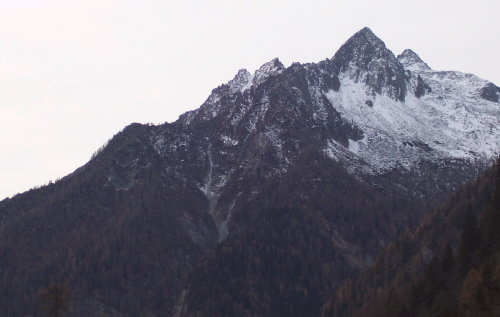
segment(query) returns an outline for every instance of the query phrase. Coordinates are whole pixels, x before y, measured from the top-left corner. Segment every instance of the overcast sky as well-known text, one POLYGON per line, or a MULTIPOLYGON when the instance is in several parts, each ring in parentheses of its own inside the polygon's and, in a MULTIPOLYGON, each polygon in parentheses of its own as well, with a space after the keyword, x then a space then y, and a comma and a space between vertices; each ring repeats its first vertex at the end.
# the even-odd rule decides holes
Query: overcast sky
POLYGON ((500 0, 463 1, 459 0, 433 0, 407 1, 401 0, 289 1, 257 0, 251 1, 191 0, 0 0, 0 199, 65 176, 87 162, 94 151, 115 134, 132 122, 159 123, 174 121, 182 113, 199 107, 215 87, 230 80, 241 67, 253 72, 262 64, 276 57, 287 67, 293 62, 318 62, 333 55, 350 36, 365 26, 370 27, 396 55, 410 47, 432 68, 438 70, 455 70, 475 74, 500 86, 500 18, 500 0))

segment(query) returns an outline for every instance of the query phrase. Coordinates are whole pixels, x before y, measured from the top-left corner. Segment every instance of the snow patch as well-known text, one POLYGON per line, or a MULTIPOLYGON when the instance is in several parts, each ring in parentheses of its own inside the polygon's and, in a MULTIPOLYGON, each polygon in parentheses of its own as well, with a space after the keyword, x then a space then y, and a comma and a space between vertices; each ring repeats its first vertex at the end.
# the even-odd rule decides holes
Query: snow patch
MULTIPOLYGON (((345 121, 352 122, 366 134, 362 142, 349 141, 349 150, 377 169, 386 170, 398 166, 409 167, 422 158, 471 158, 486 159, 495 156, 500 145, 500 110, 497 104, 477 97, 476 93, 486 82, 472 75, 455 72, 440 72, 426 71, 419 74, 433 90, 419 99, 409 93, 403 103, 382 95, 369 93, 365 85, 346 76, 342 77, 339 91, 329 91, 326 96, 345 121), (373 108, 367 105, 365 100, 372 100, 373 108), (406 142, 415 142, 416 146, 405 146, 406 142)), ((338 160, 340 154, 338 149, 342 145, 329 142, 324 151, 333 159, 338 160)))
POLYGON ((239 141, 233 139, 225 135, 221 135, 221 140, 223 141, 224 145, 229 146, 235 146, 239 144, 239 141))

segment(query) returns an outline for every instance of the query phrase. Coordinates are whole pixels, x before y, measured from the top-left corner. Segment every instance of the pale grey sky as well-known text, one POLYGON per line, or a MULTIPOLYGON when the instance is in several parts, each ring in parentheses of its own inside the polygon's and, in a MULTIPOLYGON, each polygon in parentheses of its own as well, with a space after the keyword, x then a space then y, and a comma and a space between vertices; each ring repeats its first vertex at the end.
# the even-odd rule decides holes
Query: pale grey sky
POLYGON ((350 36, 366 25, 397 55, 407 48, 411 48, 434 69, 469 72, 500 85, 499 41, 500 21, 500 2, 496 0, 461 1, 457 0, 434 0, 406 1, 402 0, 300 1, 256 0, 252 1, 198 0, 0 0, 0 199, 66 175, 87 162, 93 152, 124 127, 132 122, 157 123, 176 120, 180 114, 200 106, 213 88, 228 81, 243 67, 252 72, 265 62, 277 57, 287 66, 294 62, 317 62, 333 55, 350 36))

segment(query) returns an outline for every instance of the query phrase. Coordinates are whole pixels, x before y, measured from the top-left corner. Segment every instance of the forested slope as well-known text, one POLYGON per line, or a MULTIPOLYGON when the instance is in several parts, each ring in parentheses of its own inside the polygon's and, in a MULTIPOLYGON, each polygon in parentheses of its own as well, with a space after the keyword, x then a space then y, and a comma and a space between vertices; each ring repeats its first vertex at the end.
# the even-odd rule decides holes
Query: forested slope
POLYGON ((353 280, 347 281, 323 307, 321 316, 497 316, 499 312, 500 276, 499 248, 500 240, 500 181, 499 162, 474 182, 465 186, 429 215, 417 229, 412 231, 408 230, 396 241, 388 246, 379 256, 373 265, 353 280))

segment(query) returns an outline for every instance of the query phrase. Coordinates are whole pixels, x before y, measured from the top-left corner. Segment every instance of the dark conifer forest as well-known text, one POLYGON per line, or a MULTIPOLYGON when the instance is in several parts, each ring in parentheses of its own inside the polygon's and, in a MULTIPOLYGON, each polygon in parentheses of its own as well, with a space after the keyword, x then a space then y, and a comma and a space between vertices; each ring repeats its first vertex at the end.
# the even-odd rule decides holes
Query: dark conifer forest
POLYGON ((407 231, 396 241, 388 246, 379 256, 373 265, 364 271, 357 277, 346 282, 331 297, 322 308, 321 316, 498 316, 500 312, 500 252, 500 215, 500 164, 498 163, 474 182, 465 186, 428 215, 420 226, 412 231, 407 231))

